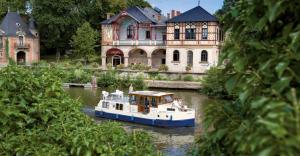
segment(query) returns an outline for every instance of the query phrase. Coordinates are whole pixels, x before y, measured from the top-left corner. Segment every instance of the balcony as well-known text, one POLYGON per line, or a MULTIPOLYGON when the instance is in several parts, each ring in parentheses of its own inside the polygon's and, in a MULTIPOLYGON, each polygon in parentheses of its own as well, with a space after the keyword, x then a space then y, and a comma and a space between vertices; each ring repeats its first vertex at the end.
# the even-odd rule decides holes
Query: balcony
POLYGON ((30 48, 30 44, 22 43, 15 43, 15 48, 20 49, 26 49, 30 48))
POLYGON ((164 40, 115 40, 114 42, 113 40, 113 45, 120 46, 118 45, 129 46, 164 46, 166 45, 166 41, 164 40))

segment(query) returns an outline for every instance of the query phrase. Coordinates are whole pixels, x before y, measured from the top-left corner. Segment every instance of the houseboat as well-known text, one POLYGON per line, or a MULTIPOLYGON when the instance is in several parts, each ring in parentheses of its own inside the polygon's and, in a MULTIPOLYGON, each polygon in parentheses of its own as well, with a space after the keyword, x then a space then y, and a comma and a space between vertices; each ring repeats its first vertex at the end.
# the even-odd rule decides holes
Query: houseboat
POLYGON ((173 93, 160 92, 154 91, 135 91, 129 92, 128 96, 124 96, 124 92, 117 90, 113 93, 102 91, 103 97, 95 108, 95 116, 99 117, 117 120, 136 123, 154 126, 163 127, 193 127, 195 124, 195 110, 187 107, 188 106, 184 105, 180 99, 175 99, 173 93))

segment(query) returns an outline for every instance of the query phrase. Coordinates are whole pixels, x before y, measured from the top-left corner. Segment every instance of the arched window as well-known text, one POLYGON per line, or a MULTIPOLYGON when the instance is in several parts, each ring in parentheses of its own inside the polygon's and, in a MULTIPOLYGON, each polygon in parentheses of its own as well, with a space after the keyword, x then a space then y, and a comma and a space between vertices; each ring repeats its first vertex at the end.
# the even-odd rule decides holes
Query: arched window
POLYGON ((208 52, 205 50, 204 49, 201 53, 201 62, 207 62, 208 60, 208 52))
POLYGON ((193 66, 193 52, 192 51, 188 51, 187 58, 187 62, 188 66, 193 66))
POLYGON ((180 55, 178 50, 175 50, 173 53, 173 61, 179 61, 180 59, 180 55))
POLYGON ((129 39, 133 39, 134 37, 134 26, 133 25, 129 25, 127 28, 127 38, 129 39))

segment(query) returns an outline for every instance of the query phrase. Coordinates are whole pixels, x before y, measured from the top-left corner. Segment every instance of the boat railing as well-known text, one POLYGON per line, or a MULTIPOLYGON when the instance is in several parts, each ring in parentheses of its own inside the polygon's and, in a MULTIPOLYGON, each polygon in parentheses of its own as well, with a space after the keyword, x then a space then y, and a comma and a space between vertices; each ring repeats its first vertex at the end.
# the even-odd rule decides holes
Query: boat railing
POLYGON ((109 96, 107 97, 103 100, 116 102, 123 103, 128 103, 129 101, 129 97, 127 96, 115 97, 117 96, 109 96))

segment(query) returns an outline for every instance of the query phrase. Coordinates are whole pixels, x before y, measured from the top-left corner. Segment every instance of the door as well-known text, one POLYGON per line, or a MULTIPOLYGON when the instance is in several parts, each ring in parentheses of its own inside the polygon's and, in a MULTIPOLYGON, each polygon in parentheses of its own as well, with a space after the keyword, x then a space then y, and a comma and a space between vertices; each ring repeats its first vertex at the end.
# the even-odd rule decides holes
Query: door
POLYGON ((121 56, 113 56, 113 66, 116 67, 116 66, 121 64, 121 56))

